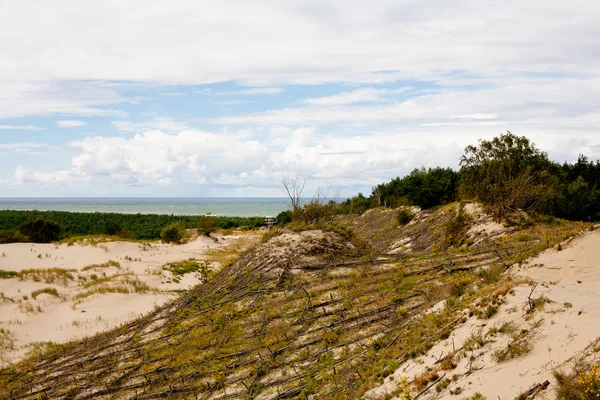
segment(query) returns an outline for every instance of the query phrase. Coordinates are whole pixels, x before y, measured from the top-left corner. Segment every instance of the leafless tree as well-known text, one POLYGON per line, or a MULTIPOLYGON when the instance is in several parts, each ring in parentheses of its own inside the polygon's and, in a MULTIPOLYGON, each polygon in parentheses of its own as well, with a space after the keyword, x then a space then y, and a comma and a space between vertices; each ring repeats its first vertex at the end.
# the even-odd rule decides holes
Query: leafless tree
POLYGON ((300 208, 301 204, 302 193, 303 193, 305 186, 309 179, 308 177, 299 175, 284 175, 281 180, 284 192, 286 193, 289 198, 291 202, 292 211, 296 211, 300 208))

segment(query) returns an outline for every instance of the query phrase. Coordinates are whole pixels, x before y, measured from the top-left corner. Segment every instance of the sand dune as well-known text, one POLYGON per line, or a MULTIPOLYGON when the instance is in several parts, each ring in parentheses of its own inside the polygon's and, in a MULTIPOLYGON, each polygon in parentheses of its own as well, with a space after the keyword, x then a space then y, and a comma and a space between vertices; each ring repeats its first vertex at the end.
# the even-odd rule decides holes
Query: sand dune
POLYGON ((204 260, 213 268, 218 268, 220 262, 247 248, 259 239, 261 232, 237 232, 228 236, 198 237, 181 246, 158 243, 116 242, 100 243, 95 245, 41 244, 21 243, 0 245, 0 270, 4 271, 4 279, 0 279, 0 330, 0 365, 18 359, 36 342, 63 342, 90 335, 115 326, 137 317, 161 305, 176 296, 178 290, 183 290, 200 283, 200 278, 195 272, 174 276, 172 272, 164 269, 165 264, 189 259, 204 260), (36 290, 49 292, 36 295, 36 290), (11 271, 20 276, 10 277, 11 271))
POLYGON ((506 296, 506 301, 491 319, 479 319, 473 316, 453 331, 449 337, 432 348, 426 356, 409 361, 402 365, 378 387, 367 394, 368 399, 384 398, 387 393, 394 393, 403 377, 410 380, 432 369, 438 369, 438 383, 448 379, 449 383, 438 391, 435 384, 418 398, 425 399, 463 399, 479 393, 490 399, 512 400, 535 385, 548 381, 552 384, 542 392, 547 399, 555 398, 552 371, 556 369, 568 370, 572 362, 587 357, 595 352, 589 350, 598 348, 600 335, 600 232, 596 230, 577 238, 570 243, 561 245, 562 250, 550 249, 520 266, 514 266, 508 271, 515 281, 523 280, 531 282, 518 285, 506 296), (516 337, 521 337, 524 343, 531 347, 528 353, 509 360, 499 361, 498 357, 516 337), (454 359, 456 368, 445 371, 439 369, 439 360, 455 351, 457 355, 454 359), (528 313, 530 294, 532 299, 545 299, 543 307, 532 313, 528 313), (511 335, 493 331, 499 329, 505 331, 511 330, 511 335), (480 340, 478 344, 473 345, 473 339, 480 340))

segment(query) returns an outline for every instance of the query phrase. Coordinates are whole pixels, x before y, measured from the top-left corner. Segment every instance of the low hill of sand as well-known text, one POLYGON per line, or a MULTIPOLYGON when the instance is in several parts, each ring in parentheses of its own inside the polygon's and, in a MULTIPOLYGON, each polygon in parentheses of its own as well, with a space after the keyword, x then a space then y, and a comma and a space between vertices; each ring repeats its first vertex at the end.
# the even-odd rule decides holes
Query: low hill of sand
MULTIPOLYGON (((419 399, 482 399, 476 393, 488 399, 530 399, 534 398, 555 399, 557 386, 553 371, 569 373, 576 362, 597 362, 600 349, 600 233, 597 229, 544 252, 525 263, 511 267, 507 272, 510 279, 504 289, 504 294, 494 293, 489 318, 478 318, 468 309, 464 310, 464 322, 444 340, 433 347, 426 355, 404 363, 378 387, 365 395, 366 399, 401 398, 396 397, 403 381, 416 383, 419 399)), ((432 312, 443 308, 444 304, 439 304, 432 312)), ((480 305, 489 299, 479 299, 480 305)))
POLYGON ((97 243, 93 239, 69 244, 43 244, 21 243, 0 245, 0 285, 0 366, 17 360, 36 344, 47 342, 61 343, 93 334, 119 325, 159 307, 185 290, 201 282, 202 276, 192 266, 199 265, 215 270, 258 241, 262 233, 254 231, 240 231, 227 235, 199 236, 182 245, 165 244, 158 242, 113 242, 97 243), (195 263, 186 263, 189 259, 195 263))

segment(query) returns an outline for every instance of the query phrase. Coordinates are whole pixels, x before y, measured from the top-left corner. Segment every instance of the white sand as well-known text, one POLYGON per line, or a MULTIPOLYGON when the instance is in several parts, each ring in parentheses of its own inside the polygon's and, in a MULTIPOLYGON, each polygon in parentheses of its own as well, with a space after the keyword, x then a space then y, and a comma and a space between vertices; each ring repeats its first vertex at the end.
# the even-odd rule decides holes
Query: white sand
POLYGON ((403 376, 411 379, 425 371, 427 367, 435 368, 437 359, 461 348, 466 339, 474 333, 481 332, 484 336, 492 327, 499 327, 506 322, 511 322, 520 329, 528 329, 533 348, 530 353, 519 358, 499 363, 492 359, 492 352, 506 348, 510 338, 502 334, 487 337, 488 342, 482 348, 468 352, 461 358, 456 358, 458 366, 454 370, 438 372, 440 376, 445 373, 447 379, 457 374, 459 378, 439 393, 433 387, 419 399, 461 399, 479 392, 489 399, 512 400, 535 384, 549 380, 552 385, 536 398, 554 399, 554 380, 551 372, 556 368, 568 370, 570 362, 583 356, 587 347, 600 336, 600 232, 594 231, 577 238, 561 251, 550 249, 520 267, 514 266, 510 272, 518 278, 531 279, 538 283, 531 298, 544 296, 553 301, 541 310, 534 313, 532 318, 527 318, 528 297, 533 287, 526 285, 516 287, 513 294, 508 294, 507 301, 495 316, 487 320, 478 319, 474 316, 454 331, 448 339, 439 343, 428 352, 428 356, 406 362, 380 386, 368 393, 366 399, 380 399, 397 388, 396 384, 403 376), (460 394, 450 394, 460 388, 460 394))
POLYGON ((258 232, 239 232, 225 237, 217 235, 218 241, 202 236, 182 245, 171 245, 154 242, 148 245, 130 242, 112 242, 95 245, 67 245, 18 243, 0 245, 0 270, 13 271, 54 268, 73 269, 73 280, 46 282, 41 274, 32 274, 23 278, 0 279, 0 328, 8 329, 15 346, 15 351, 8 351, 0 342, 0 364, 16 360, 26 352, 28 344, 36 342, 63 342, 90 335, 115 326, 144 314, 172 299, 177 293, 166 291, 189 288, 201 282, 196 273, 188 273, 181 277, 179 282, 174 281, 171 272, 163 270, 162 266, 168 263, 193 258, 197 260, 208 260, 215 269, 219 266, 214 260, 219 258, 219 252, 225 255, 241 252, 257 241, 262 234, 258 232), (98 286, 115 285, 130 289, 131 294, 111 293, 97 294, 75 301, 74 297, 87 291, 82 284, 91 282, 93 273, 99 279, 109 277, 110 281, 98 286), (133 286, 122 282, 123 278, 136 279, 150 286, 150 290, 136 294, 133 286), (120 263, 120 267, 99 268, 82 271, 85 266, 107 263, 110 259, 120 263), (47 294, 41 294, 34 300, 31 295, 34 290, 53 288, 59 292, 60 298, 47 294))

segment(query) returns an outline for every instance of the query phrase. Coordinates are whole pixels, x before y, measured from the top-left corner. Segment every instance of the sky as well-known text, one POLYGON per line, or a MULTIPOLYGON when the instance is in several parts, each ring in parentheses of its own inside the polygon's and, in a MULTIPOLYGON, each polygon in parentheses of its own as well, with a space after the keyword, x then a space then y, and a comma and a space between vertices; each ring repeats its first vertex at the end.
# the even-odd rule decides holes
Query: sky
POLYGON ((465 146, 507 131, 529 137, 555 161, 574 161, 581 154, 600 159, 600 1, 510 0, 499 1, 483 0, 320 0, 170 0, 2 0, 0 10, 0 197, 123 196, 192 197, 280 197, 282 176, 299 175, 310 177, 306 193, 325 186, 341 196, 370 192, 372 186, 422 167, 457 167, 465 146))

